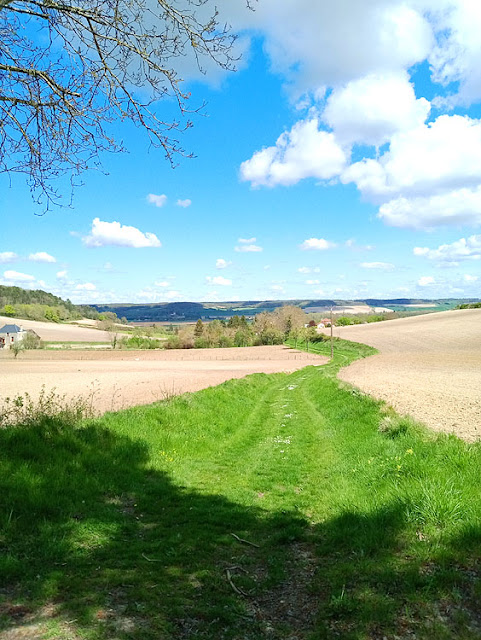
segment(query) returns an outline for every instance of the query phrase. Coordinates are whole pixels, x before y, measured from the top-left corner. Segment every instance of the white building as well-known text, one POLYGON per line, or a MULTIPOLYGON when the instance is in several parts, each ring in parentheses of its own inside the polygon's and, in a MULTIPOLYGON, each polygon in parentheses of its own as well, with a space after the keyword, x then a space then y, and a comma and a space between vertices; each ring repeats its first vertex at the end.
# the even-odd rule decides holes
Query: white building
POLYGON ((9 349, 13 343, 21 341, 27 334, 27 332, 17 325, 13 324, 8 325, 4 325, 0 330, 0 349, 4 348, 9 349))

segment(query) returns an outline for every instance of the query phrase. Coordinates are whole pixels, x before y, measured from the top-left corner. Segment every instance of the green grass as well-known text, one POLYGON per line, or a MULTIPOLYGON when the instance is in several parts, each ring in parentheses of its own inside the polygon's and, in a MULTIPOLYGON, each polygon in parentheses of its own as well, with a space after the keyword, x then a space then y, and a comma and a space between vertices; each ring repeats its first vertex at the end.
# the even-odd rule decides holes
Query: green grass
MULTIPOLYGON (((334 361, 323 367, 310 366, 293 374, 257 375, 149 406, 130 409, 75 426, 40 418, 32 427, 0 429, 0 633, 33 624, 38 638, 73 639, 180 639, 340 638, 361 640, 371 638, 480 638, 479 588, 481 537, 481 446, 445 436, 435 436, 360 392, 336 380, 338 366, 373 352, 369 348, 336 340, 334 361), (258 546, 242 543, 233 534, 258 546)), ((322 351, 330 347, 326 342, 315 347, 322 351)))

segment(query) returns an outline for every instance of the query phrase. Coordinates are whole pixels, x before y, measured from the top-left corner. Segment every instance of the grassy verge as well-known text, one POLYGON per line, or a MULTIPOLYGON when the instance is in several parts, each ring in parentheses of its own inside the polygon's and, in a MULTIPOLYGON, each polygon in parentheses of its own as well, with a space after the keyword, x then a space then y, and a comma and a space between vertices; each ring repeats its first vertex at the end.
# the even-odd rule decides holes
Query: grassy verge
POLYGON ((340 638, 361 640, 371 638, 480 638, 479 587, 481 535, 481 447, 444 436, 435 436, 334 378, 335 368, 368 352, 352 343, 337 342, 335 360, 323 368, 310 366, 293 374, 257 375, 146 407, 135 408, 76 425, 39 416, 26 427, 0 429, 0 637, 22 637, 101 640, 181 639, 340 638))

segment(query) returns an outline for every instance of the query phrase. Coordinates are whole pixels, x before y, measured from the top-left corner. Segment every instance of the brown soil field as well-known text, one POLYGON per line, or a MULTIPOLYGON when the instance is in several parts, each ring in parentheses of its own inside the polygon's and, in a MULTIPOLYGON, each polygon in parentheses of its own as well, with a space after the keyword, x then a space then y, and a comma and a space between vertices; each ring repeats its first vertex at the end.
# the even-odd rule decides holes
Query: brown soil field
POLYGON ((84 396, 92 402, 97 411, 115 410, 135 405, 152 403, 174 394, 192 392, 221 383, 232 378, 240 378, 253 373, 291 372, 310 364, 317 365, 324 364, 328 359, 281 346, 193 350, 113 351, 34 351, 22 352, 15 360, 11 351, 0 352, 0 400, 27 392, 33 397, 37 397, 44 384, 47 391, 53 388, 60 394, 70 397, 84 396))
POLYGON ((49 341, 82 342, 110 342, 110 338, 107 332, 84 326, 79 326, 68 324, 60 324, 44 322, 0 316, 0 328, 5 324, 16 324, 26 330, 32 330, 36 332, 42 340, 49 341))
POLYGON ((364 325, 334 328, 334 335, 346 339, 368 344, 381 351, 378 355, 356 362, 341 370, 339 378, 380 399, 384 400, 400 412, 423 422, 432 429, 455 434, 467 440, 472 441, 481 437, 481 309, 449 311, 364 325))

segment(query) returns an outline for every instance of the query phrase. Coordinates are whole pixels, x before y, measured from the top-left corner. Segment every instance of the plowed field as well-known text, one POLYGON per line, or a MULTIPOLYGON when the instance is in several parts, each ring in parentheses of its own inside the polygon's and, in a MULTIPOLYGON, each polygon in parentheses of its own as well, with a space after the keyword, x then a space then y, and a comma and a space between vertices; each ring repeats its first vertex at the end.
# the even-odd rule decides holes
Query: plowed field
POLYGON ((28 392, 34 397, 38 395, 44 384, 47 391, 55 387, 57 392, 71 397, 82 395, 89 398, 98 412, 151 403, 177 393, 192 392, 221 383, 232 378, 240 378, 252 373, 292 372, 309 364, 323 364, 327 358, 294 350, 283 346, 254 347, 218 349, 156 351, 35 351, 21 352, 16 360, 10 351, 0 352, 0 399, 28 392))
POLYGON ((454 433, 470 441, 481 437, 481 309, 451 311, 364 325, 336 328, 335 335, 347 339, 371 345, 381 351, 378 355, 355 362, 340 372, 340 378, 389 403, 402 413, 409 414, 436 430, 454 433))

